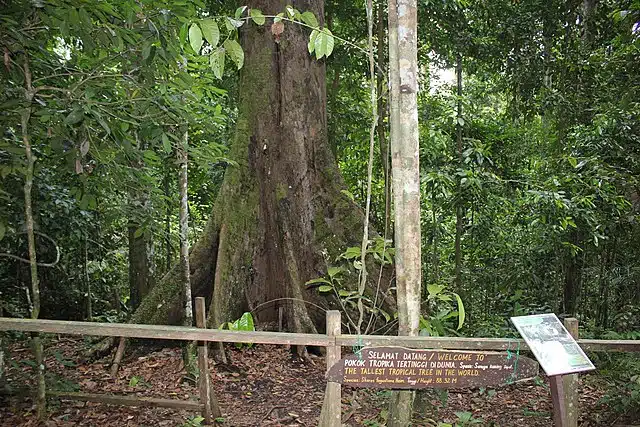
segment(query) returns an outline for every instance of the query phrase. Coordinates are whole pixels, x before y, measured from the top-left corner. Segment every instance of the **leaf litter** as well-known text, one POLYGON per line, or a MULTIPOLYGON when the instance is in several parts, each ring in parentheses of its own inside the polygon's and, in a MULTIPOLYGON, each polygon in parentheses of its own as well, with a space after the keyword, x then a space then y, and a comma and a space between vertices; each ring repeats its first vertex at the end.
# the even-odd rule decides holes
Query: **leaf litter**
MULTIPOLYGON (((307 359, 299 358, 281 346, 262 345, 242 349, 226 346, 229 363, 225 365, 210 363, 212 383, 223 414, 216 424, 228 426, 316 426, 325 393, 324 358, 312 355, 307 359)), ((47 388, 59 390, 198 401, 197 380, 186 377, 182 367, 182 354, 180 347, 134 346, 129 351, 115 380, 109 373, 111 356, 91 361, 83 360, 83 349, 87 346, 83 338, 66 338, 51 339, 46 347, 47 388)), ((434 421, 454 423, 457 418, 456 412, 468 412, 484 426, 546 427, 552 424, 551 417, 552 409, 548 384, 542 381, 530 381, 493 389, 469 390, 455 390, 445 393, 429 390, 418 394, 415 426, 431 426, 434 421)), ((0 394, 0 427, 27 426, 65 427, 70 426, 120 426, 153 427, 199 425, 198 413, 173 409, 108 405, 99 403, 49 399, 49 415, 45 424, 37 423, 32 399, 23 393, 21 397, 0 394)), ((389 392, 343 387, 342 400, 343 424, 350 426, 383 426, 386 420, 389 392)), ((15 343, 9 347, 6 387, 15 391, 33 390, 35 386, 31 354, 24 343, 15 343)), ((580 425, 586 427, 611 424, 603 407, 597 403, 604 393, 603 388, 595 385, 591 375, 581 376, 580 404, 581 410, 580 425)))

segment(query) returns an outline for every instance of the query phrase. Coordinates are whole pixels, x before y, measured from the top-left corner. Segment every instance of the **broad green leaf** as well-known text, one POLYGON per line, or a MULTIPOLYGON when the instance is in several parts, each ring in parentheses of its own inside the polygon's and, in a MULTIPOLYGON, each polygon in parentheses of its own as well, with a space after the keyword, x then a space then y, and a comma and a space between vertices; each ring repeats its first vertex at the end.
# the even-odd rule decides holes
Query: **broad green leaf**
POLYGON ((319 286, 318 290, 320 291, 318 292, 331 292, 333 290, 333 286, 329 285, 321 285, 323 286, 319 286))
POLYGON ((86 139, 81 142, 79 150, 82 157, 86 156, 89 150, 90 142, 86 139))
POLYGON ((143 46, 142 50, 142 54, 143 60, 147 60, 149 58, 152 46, 152 44, 151 43, 147 43, 143 46))
POLYGON ((293 18, 296 14, 297 12, 299 15, 299 12, 291 6, 289 4, 287 7, 286 5, 286 9, 288 16, 289 14, 289 18, 293 18))
POLYGON ((456 298, 458 307, 458 325, 457 329, 459 330, 463 326, 465 318, 465 310, 463 302, 460 297, 457 293, 453 293, 453 294, 456 298))
POLYGON ((181 43, 182 44, 184 44, 186 42, 188 33, 188 23, 184 23, 181 27, 179 31, 179 39, 181 43))
POLYGON ((357 246, 353 247, 350 247, 346 249, 346 250, 340 257, 345 259, 349 259, 360 258, 361 254, 361 248, 357 246))
POLYGON ((229 17, 225 20, 225 24, 228 30, 232 31, 240 27, 244 24, 244 21, 235 19, 229 17))
POLYGON ((430 284, 426 286, 430 297, 434 297, 441 293, 444 290, 445 286, 441 285, 434 284, 430 284))
POLYGON ((308 49, 308 50, 310 54, 313 53, 313 52, 315 48, 315 41, 319 33, 318 30, 314 29, 311 33, 309 38, 308 49))
POLYGON ((325 57, 329 57, 332 54, 334 47, 335 42, 334 37, 331 32, 328 28, 322 29, 325 33, 326 38, 326 42, 325 57))
POLYGON ((241 6, 237 8, 234 15, 235 18, 238 19, 242 16, 243 12, 247 9, 247 6, 241 6))
POLYGON ((251 9, 250 11, 250 15, 254 23, 258 25, 264 25, 265 21, 265 17, 262 12, 258 9, 251 9))
POLYGON ((190 26, 189 31, 189 38, 190 44, 195 53, 199 53, 201 48, 203 44, 202 32, 199 26, 195 23, 190 26))
POLYGON ((165 153, 171 153, 172 148, 171 143, 166 133, 163 133, 161 138, 163 146, 165 153))
POLYGON ((316 59, 322 58, 323 56, 328 57, 332 53, 334 46, 334 38, 330 31, 325 28, 319 32, 315 40, 315 49, 316 59))
POLYGON ((316 59, 320 59, 325 55, 326 47, 326 34, 322 32, 318 32, 318 34, 315 38, 314 45, 314 50, 316 57, 316 59))
POLYGON ((68 125, 73 125, 78 123, 83 120, 84 116, 84 112, 80 108, 76 108, 64 119, 64 123, 68 125))
POLYGON ((216 78, 221 79, 223 75, 224 71, 225 59, 225 53, 224 49, 217 49, 210 54, 209 62, 210 66, 216 78))
POLYGON ((238 322, 237 329, 243 331, 253 331, 255 330, 254 325, 254 321, 251 313, 247 312, 245 312, 241 317, 238 322))
POLYGON ((305 11, 301 16, 303 22, 312 27, 318 27, 318 22, 315 16, 312 12, 308 11, 305 11))
POLYGON ((80 209, 83 210, 87 210, 88 208, 89 202, 89 198, 87 194, 84 194, 80 200, 79 205, 80 209))
POLYGON ((306 282, 305 283, 306 286, 310 286, 315 285, 320 283, 331 284, 331 282, 326 279, 322 278, 315 278, 317 279, 312 279, 306 282))
POLYGON ((238 70, 242 68, 244 61, 244 52, 240 45, 237 41, 228 39, 224 42, 224 46, 226 50, 227 55, 231 58, 236 65, 238 70))
POLYGON ((138 376, 134 376, 130 379, 129 383, 129 387, 134 387, 139 383, 140 379, 138 376))
POLYGON ((137 229, 136 230, 134 233, 134 238, 138 238, 142 236, 144 232, 144 229, 141 227, 137 229))
POLYGON ((335 277, 338 274, 343 270, 339 267, 329 267, 327 272, 331 278, 335 277))
POLYGON ((220 37, 220 33, 219 28, 215 20, 211 18, 207 18, 200 22, 200 26, 205 39, 213 47, 217 47, 220 37))
POLYGON ((279 13, 274 17, 273 22, 276 23, 281 22, 284 15, 282 12, 280 13, 279 13))

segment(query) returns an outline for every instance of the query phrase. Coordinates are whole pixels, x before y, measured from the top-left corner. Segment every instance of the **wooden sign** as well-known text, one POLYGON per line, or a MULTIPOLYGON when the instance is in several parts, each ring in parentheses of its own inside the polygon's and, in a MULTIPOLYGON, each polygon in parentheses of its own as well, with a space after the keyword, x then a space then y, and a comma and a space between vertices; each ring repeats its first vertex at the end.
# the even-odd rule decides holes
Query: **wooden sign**
POLYGON ((350 387, 396 389, 443 388, 466 388, 501 385, 535 377, 538 373, 538 365, 534 360, 515 354, 466 351, 417 350, 400 347, 370 347, 362 349, 360 353, 350 355, 334 364, 327 373, 327 381, 340 383, 350 387))

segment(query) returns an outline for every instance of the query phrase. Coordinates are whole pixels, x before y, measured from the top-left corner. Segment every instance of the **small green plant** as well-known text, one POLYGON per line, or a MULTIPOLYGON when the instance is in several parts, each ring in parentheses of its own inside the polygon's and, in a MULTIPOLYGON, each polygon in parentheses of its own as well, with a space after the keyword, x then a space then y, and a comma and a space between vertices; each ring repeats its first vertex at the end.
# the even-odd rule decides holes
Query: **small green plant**
POLYGON ((451 333, 457 335, 457 330, 461 329, 465 320, 465 309, 461 298, 457 293, 447 291, 446 286, 437 284, 429 284, 427 287, 427 303, 430 307, 429 313, 434 313, 428 317, 421 316, 420 321, 420 334, 426 336, 444 336, 451 333), (452 325, 451 322, 457 318, 457 325, 452 325), (454 301, 456 302, 457 310, 452 306, 454 301))
POLYGON ((183 425, 183 427, 195 427, 203 425, 204 418, 201 416, 192 416, 187 419, 183 425))
POLYGON ((62 365, 66 367, 75 367, 76 365, 74 362, 66 359, 63 356, 59 351, 55 351, 54 354, 55 359, 62 365))
MULTIPOLYGON (((377 303, 365 295, 361 295, 357 290, 358 285, 357 280, 362 269, 361 254, 363 250, 358 246, 348 248, 335 259, 335 265, 328 266, 326 276, 309 280, 304 284, 309 288, 317 288, 318 292, 326 294, 333 293, 344 309, 356 309, 360 301, 365 311, 375 317, 381 317, 388 323, 393 317, 380 307, 380 298, 377 303)), ((382 266, 392 264, 395 251, 390 245, 390 241, 379 237, 370 240, 367 249, 367 256, 373 257, 374 261, 382 266)))
POLYGON ((150 387, 150 384, 141 377, 135 375, 131 377, 128 386, 134 388, 139 385, 147 387, 150 387))
MULTIPOLYGON (((246 312, 239 318, 232 322, 223 323, 220 327, 220 329, 227 329, 231 331, 255 331, 254 320, 252 315, 250 312, 246 312)), ((241 348, 246 345, 248 349, 254 344, 250 343, 236 343, 236 348, 241 348)))
POLYGON ((435 422, 432 420, 430 420, 431 425, 435 427, 466 427, 468 426, 482 424, 483 420, 474 418, 471 412, 460 412, 455 412, 455 414, 458 419, 455 423, 435 422))
POLYGON ((464 411, 465 412, 454 412, 458 420, 455 424, 456 427, 464 427, 472 425, 481 424, 483 420, 474 418, 472 413, 464 411))

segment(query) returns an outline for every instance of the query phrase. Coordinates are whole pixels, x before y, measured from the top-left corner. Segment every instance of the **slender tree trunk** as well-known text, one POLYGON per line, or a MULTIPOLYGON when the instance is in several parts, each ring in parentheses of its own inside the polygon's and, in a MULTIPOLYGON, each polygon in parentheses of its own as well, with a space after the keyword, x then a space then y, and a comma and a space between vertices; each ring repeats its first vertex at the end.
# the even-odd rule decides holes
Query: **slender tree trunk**
MULTIPOLYGON (((5 355, 4 350, 4 344, 3 340, 4 334, 0 332, 0 390, 4 388, 5 384, 5 364, 4 359, 5 355)), ((4 313, 2 304, 4 303, 0 301, 0 317, 3 317, 4 313)))
POLYGON ((377 128, 381 160, 384 177, 384 197, 385 203, 384 226, 384 236, 390 236, 391 214, 391 193, 390 154, 389 145, 386 138, 386 121, 387 117, 386 86, 387 79, 384 72, 387 68, 385 57, 385 44, 386 40, 385 33, 384 10, 384 0, 380 0, 377 5, 377 67, 378 71, 377 76, 377 85, 378 103, 377 107, 378 115, 378 124, 377 128))
POLYGON ((86 294, 86 313, 88 321, 92 321, 93 314, 92 307, 92 292, 90 279, 88 271, 88 243, 86 234, 85 233, 84 244, 84 252, 83 273, 85 284, 86 294))
MULTIPOLYGON (((391 78, 391 144, 393 179, 394 208, 395 219, 394 223, 396 255, 396 281, 398 308, 399 335, 418 335, 420 312, 421 260, 419 150, 417 95, 418 86, 417 77, 417 0, 389 0, 389 55, 391 78)), ((411 426, 413 399, 413 392, 395 392, 392 396, 388 426, 411 426)))
POLYGON ((179 184, 180 206, 179 218, 180 222, 179 226, 180 230, 179 236, 180 240, 180 266, 182 287, 184 291, 185 304, 184 306, 185 310, 184 323, 185 326, 193 326, 193 311, 190 279, 189 256, 189 247, 188 234, 189 230, 188 219, 188 156, 187 152, 188 142, 188 132, 184 133, 184 146, 178 145, 177 152, 177 159, 179 166, 179 184))
MULTIPOLYGON (((24 109, 21 115, 21 128, 27 163, 25 174, 24 192, 25 212, 25 221, 27 236, 31 283, 31 305, 30 310, 32 319, 38 319, 40 311, 40 294, 37 263, 34 229, 34 222, 32 206, 32 191, 34 174, 35 156, 32 151, 29 129, 29 122, 31 114, 31 103, 35 94, 32 84, 32 78, 28 61, 26 58, 24 62, 25 92, 25 99, 28 105, 24 109)), ((37 380, 37 388, 36 399, 38 420, 43 420, 46 416, 46 403, 44 369, 44 353, 42 343, 39 334, 32 334, 32 340, 33 350, 36 364, 37 380)))
MULTIPOLYGON (((165 215, 165 273, 169 271, 171 267, 172 259, 171 232, 171 203, 167 203, 165 215)), ((170 174, 168 169, 170 165, 166 164, 165 167, 165 172, 163 181, 164 193, 167 200, 171 199, 170 198, 170 174)))
MULTIPOLYGON (((180 266, 181 284, 184 294, 184 326, 193 326, 193 303, 190 278, 189 255, 189 246, 188 235, 189 231, 188 216, 188 131, 185 131, 182 145, 179 143, 176 149, 177 157, 177 162, 179 166, 179 177, 178 181, 180 202, 179 213, 180 266)), ((196 359, 196 342, 190 342, 185 344, 184 355, 184 365, 187 373, 197 370, 196 359)))
MULTIPOLYGON (((579 301, 582 282, 582 253, 574 253, 569 252, 566 258, 564 285, 564 313, 571 317, 575 317, 579 301)), ((575 230, 570 233, 570 244, 580 248, 581 242, 580 234, 578 230, 575 230)))
POLYGON ((437 205, 437 200, 435 192, 435 188, 432 192, 432 205, 431 209, 432 211, 433 233, 432 256, 432 282, 435 283, 439 282, 440 278, 440 274, 439 263, 440 259, 439 248, 439 226, 436 207, 437 205))
MULTIPOLYGON (((463 232, 464 210, 461 184, 458 185, 456 204, 456 223, 455 246, 455 286, 457 292, 464 296, 462 281, 462 250, 461 243, 463 232)), ((456 140, 457 144, 458 167, 462 168, 464 164, 463 159, 463 127, 460 121, 462 118, 462 59, 459 53, 456 58, 457 102, 456 140)))

